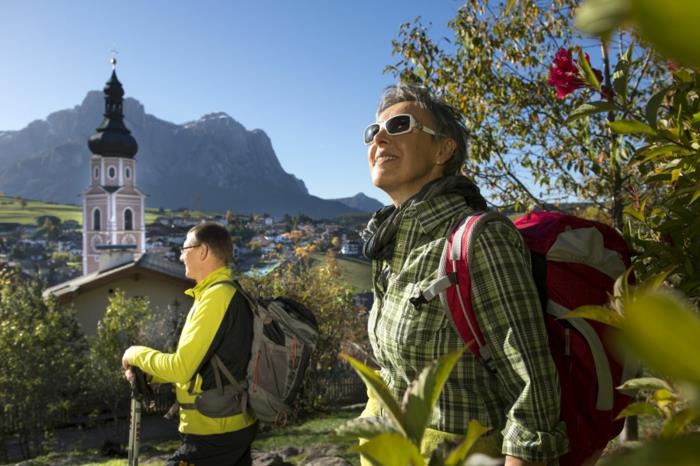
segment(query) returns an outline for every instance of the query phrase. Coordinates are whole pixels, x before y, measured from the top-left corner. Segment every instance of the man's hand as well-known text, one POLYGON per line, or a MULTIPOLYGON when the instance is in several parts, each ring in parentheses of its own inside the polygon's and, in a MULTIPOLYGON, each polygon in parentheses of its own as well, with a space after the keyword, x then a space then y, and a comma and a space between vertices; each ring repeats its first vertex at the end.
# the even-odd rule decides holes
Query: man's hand
POLYGON ((129 353, 132 347, 129 347, 124 353, 122 357, 122 366, 124 370, 130 369, 131 365, 129 359, 129 353))
POLYGON ((131 369, 131 365, 128 359, 127 355, 129 351, 129 349, 127 349, 124 353, 123 357, 122 358, 122 366, 125 371, 124 375, 127 380, 130 384, 134 384, 135 377, 132 370, 131 369))
POLYGON ((127 368, 124 374, 124 375, 128 382, 132 385, 134 384, 135 380, 135 375, 131 369, 132 368, 127 368))

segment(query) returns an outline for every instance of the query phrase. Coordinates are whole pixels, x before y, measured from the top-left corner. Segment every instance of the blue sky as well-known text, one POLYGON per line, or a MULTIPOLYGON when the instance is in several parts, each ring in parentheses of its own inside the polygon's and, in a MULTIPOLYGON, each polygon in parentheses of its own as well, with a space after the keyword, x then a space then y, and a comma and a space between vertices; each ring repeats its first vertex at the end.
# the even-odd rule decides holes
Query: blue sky
POLYGON ((456 0, 356 1, 325 0, 267 1, 189 1, 3 0, 0 5, 0 130, 16 130, 53 112, 78 105, 89 90, 101 89, 110 74, 110 50, 117 49, 118 73, 127 95, 140 100, 148 113, 177 124, 197 119, 206 113, 224 111, 249 129, 260 128, 267 132, 284 170, 304 180, 311 194, 325 198, 346 197, 361 191, 387 204, 389 199, 370 182, 361 131, 372 119, 382 89, 396 80, 382 69, 398 60, 391 52, 391 40, 397 38, 400 25, 420 15, 424 24, 431 23, 434 39, 450 34, 447 25, 462 3, 456 0))

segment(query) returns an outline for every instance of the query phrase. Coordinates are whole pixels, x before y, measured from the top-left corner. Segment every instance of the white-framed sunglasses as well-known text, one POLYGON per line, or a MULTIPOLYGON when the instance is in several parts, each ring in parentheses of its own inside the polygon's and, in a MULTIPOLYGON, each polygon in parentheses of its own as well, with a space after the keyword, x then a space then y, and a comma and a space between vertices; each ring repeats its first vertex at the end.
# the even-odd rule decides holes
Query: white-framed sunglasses
POLYGON ((364 142, 367 145, 371 144, 378 132, 383 128, 384 128, 388 135, 394 136, 408 133, 415 128, 433 136, 437 136, 439 134, 432 129, 427 127, 416 121, 415 117, 410 114, 398 114, 382 122, 373 123, 366 127, 363 134, 364 142))

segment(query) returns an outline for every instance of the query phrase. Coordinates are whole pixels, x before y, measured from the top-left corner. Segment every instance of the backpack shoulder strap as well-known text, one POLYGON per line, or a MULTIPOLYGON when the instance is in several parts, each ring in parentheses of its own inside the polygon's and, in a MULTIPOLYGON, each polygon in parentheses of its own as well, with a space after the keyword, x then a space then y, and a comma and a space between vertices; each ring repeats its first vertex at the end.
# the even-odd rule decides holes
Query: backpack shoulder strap
POLYGON ((438 278, 432 282, 425 288, 416 291, 416 295, 409 299, 416 309, 429 302, 449 288, 457 283, 456 273, 442 273, 445 269, 445 262, 449 260, 458 261, 462 255, 463 247, 470 255, 479 232, 483 229, 486 223, 497 220, 510 223, 506 216, 494 211, 473 213, 462 219, 450 229, 446 240, 439 268, 438 278))
MULTIPOLYGON (((217 356, 213 348, 209 347, 205 356, 198 366, 192 377, 188 386, 188 391, 191 396, 194 390, 194 386, 197 374, 201 371, 202 368, 207 361, 212 361, 212 365, 216 381, 217 387, 221 386, 219 368, 217 362, 221 362, 217 356)), ((220 280, 211 284, 206 288, 208 289, 218 285, 229 285, 235 288, 237 292, 241 290, 240 286, 236 280, 220 280)), ((227 308, 227 313, 229 312, 227 308)))
POLYGON ((437 279, 410 301, 419 305, 423 302, 427 302, 438 296, 449 319, 472 353, 481 359, 490 370, 494 370, 490 352, 478 324, 472 302, 470 265, 474 260, 474 251, 477 238, 487 224, 496 221, 512 225, 509 219, 498 212, 490 211, 471 214, 461 220, 451 228, 446 240, 439 266, 437 279))

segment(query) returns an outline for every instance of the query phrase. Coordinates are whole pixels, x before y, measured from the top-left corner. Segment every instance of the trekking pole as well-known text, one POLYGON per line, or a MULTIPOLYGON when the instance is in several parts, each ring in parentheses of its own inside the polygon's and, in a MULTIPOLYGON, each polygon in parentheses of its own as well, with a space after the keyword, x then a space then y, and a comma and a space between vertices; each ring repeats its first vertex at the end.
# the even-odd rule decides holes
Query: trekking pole
POLYGON ((141 422, 142 404, 145 395, 150 392, 150 388, 148 387, 144 373, 137 367, 130 367, 135 379, 131 385, 131 399, 130 424, 128 446, 128 466, 138 466, 139 444, 141 422))

